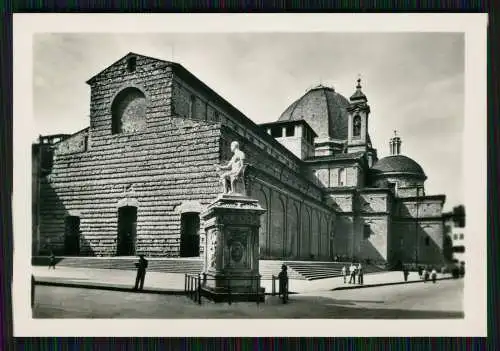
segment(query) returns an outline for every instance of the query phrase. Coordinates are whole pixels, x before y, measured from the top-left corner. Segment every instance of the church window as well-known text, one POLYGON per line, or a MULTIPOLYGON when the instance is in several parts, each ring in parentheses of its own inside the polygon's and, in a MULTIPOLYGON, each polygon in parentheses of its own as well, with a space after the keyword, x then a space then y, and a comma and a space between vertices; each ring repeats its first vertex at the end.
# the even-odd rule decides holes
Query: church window
POLYGON ((218 121, 219 119, 219 111, 215 111, 214 114, 215 121, 218 121))
POLYGON ((287 126, 286 129, 286 137, 290 137, 294 136, 295 128, 295 126, 287 126))
POLYGON ((463 240, 464 238, 464 234, 460 234, 459 238, 461 239, 459 240, 463 240))
POLYGON ((127 71, 130 72, 134 72, 136 69, 136 57, 129 57, 127 61, 127 71))
POLYGON ((430 239, 428 235, 425 239, 425 245, 428 246, 430 245, 430 239))
POLYGON ((356 137, 360 137, 361 133, 361 117, 358 115, 356 115, 353 120, 353 136, 356 137))
POLYGON ((458 239, 458 235, 456 234, 454 234, 453 237, 454 240, 457 240, 458 239))
POLYGON ((282 137, 282 128, 280 127, 275 127, 271 128, 271 135, 276 138, 278 138, 282 137))

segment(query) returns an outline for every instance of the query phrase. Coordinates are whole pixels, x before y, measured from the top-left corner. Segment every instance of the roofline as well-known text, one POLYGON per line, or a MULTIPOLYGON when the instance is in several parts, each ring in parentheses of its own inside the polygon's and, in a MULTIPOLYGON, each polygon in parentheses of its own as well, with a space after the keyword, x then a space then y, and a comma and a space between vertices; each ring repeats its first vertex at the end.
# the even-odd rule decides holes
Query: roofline
POLYGON ((185 78, 178 74, 179 73, 184 74, 187 78, 192 80, 203 89, 214 97, 217 102, 223 105, 222 107, 227 110, 232 117, 239 119, 243 123, 248 125, 254 129, 257 135, 270 143, 279 150, 285 154, 300 166, 303 166, 303 161, 288 149, 285 147, 273 137, 266 132, 257 124, 220 95, 211 88, 183 66, 181 64, 174 62, 169 62, 173 69, 174 76, 178 75, 180 79, 185 78))
POLYGON ((427 176, 423 173, 408 172, 392 171, 382 171, 375 169, 371 168, 370 171, 372 177, 376 178, 380 178, 388 176, 400 175, 407 176, 412 176, 425 180, 427 179, 427 176))
POLYGON ((340 163, 345 162, 354 161, 357 163, 362 164, 363 156, 362 154, 358 156, 347 157, 343 158, 335 158, 331 156, 315 156, 311 158, 306 159, 302 161, 306 164, 327 163, 340 163))
POLYGON ((94 80, 101 74, 110 67, 114 65, 125 58, 131 56, 137 56, 146 58, 158 61, 169 65, 173 63, 174 62, 164 60, 149 56, 135 53, 136 52, 130 52, 128 53, 107 66, 87 80, 85 84, 91 85, 93 80, 94 80))

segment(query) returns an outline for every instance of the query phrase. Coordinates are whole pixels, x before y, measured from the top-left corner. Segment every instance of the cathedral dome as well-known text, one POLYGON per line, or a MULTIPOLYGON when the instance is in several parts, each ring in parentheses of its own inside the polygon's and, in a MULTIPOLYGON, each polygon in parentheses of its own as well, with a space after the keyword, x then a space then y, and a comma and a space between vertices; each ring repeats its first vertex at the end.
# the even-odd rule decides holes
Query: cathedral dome
POLYGON ((383 158, 378 161, 374 165, 371 170, 374 175, 393 175, 397 174, 402 175, 402 174, 422 179, 426 179, 426 176, 421 166, 417 162, 410 158, 406 156, 402 155, 392 155, 383 158))
POLYGON ((306 94, 291 104, 280 116, 279 121, 305 120, 312 128, 319 138, 330 138, 344 140, 348 139, 348 114, 347 109, 349 102, 346 98, 338 93, 332 88, 320 85, 306 92, 306 94))

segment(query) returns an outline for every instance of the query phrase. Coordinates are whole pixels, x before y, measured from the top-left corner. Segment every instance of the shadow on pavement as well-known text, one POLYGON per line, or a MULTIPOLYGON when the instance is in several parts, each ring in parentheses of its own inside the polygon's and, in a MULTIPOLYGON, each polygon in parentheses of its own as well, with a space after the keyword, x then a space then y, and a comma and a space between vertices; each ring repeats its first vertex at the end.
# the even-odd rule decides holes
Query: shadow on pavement
POLYGON ((302 318, 313 319, 455 319, 465 317, 462 311, 443 311, 406 309, 400 305, 396 308, 390 306, 390 302, 374 301, 364 301, 313 296, 302 296, 298 295, 291 297, 287 304, 283 304, 277 296, 267 296, 265 303, 258 304, 249 302, 225 303, 213 303, 203 299, 201 306, 184 296, 148 294, 112 291, 95 290, 55 287, 47 287, 37 293, 35 307, 33 313, 34 318, 144 318, 164 319, 211 318, 221 319, 228 318, 257 318, 261 319, 272 318, 298 319, 302 318), (376 303, 378 307, 358 305, 358 301, 364 304, 376 303), (86 304, 80 304, 83 297, 86 304))

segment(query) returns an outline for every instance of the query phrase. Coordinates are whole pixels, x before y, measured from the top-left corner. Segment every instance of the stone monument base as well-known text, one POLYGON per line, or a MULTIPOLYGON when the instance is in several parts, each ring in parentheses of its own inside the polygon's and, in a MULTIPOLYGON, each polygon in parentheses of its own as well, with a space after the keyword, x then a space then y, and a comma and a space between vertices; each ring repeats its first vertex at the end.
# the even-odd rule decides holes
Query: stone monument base
POLYGON ((203 296, 216 302, 231 301, 264 301, 264 289, 260 287, 259 258, 258 254, 260 217, 265 211, 256 200, 243 195, 225 194, 220 196, 210 205, 202 216, 205 223, 205 229, 207 236, 205 254, 205 266, 201 288, 203 296))

